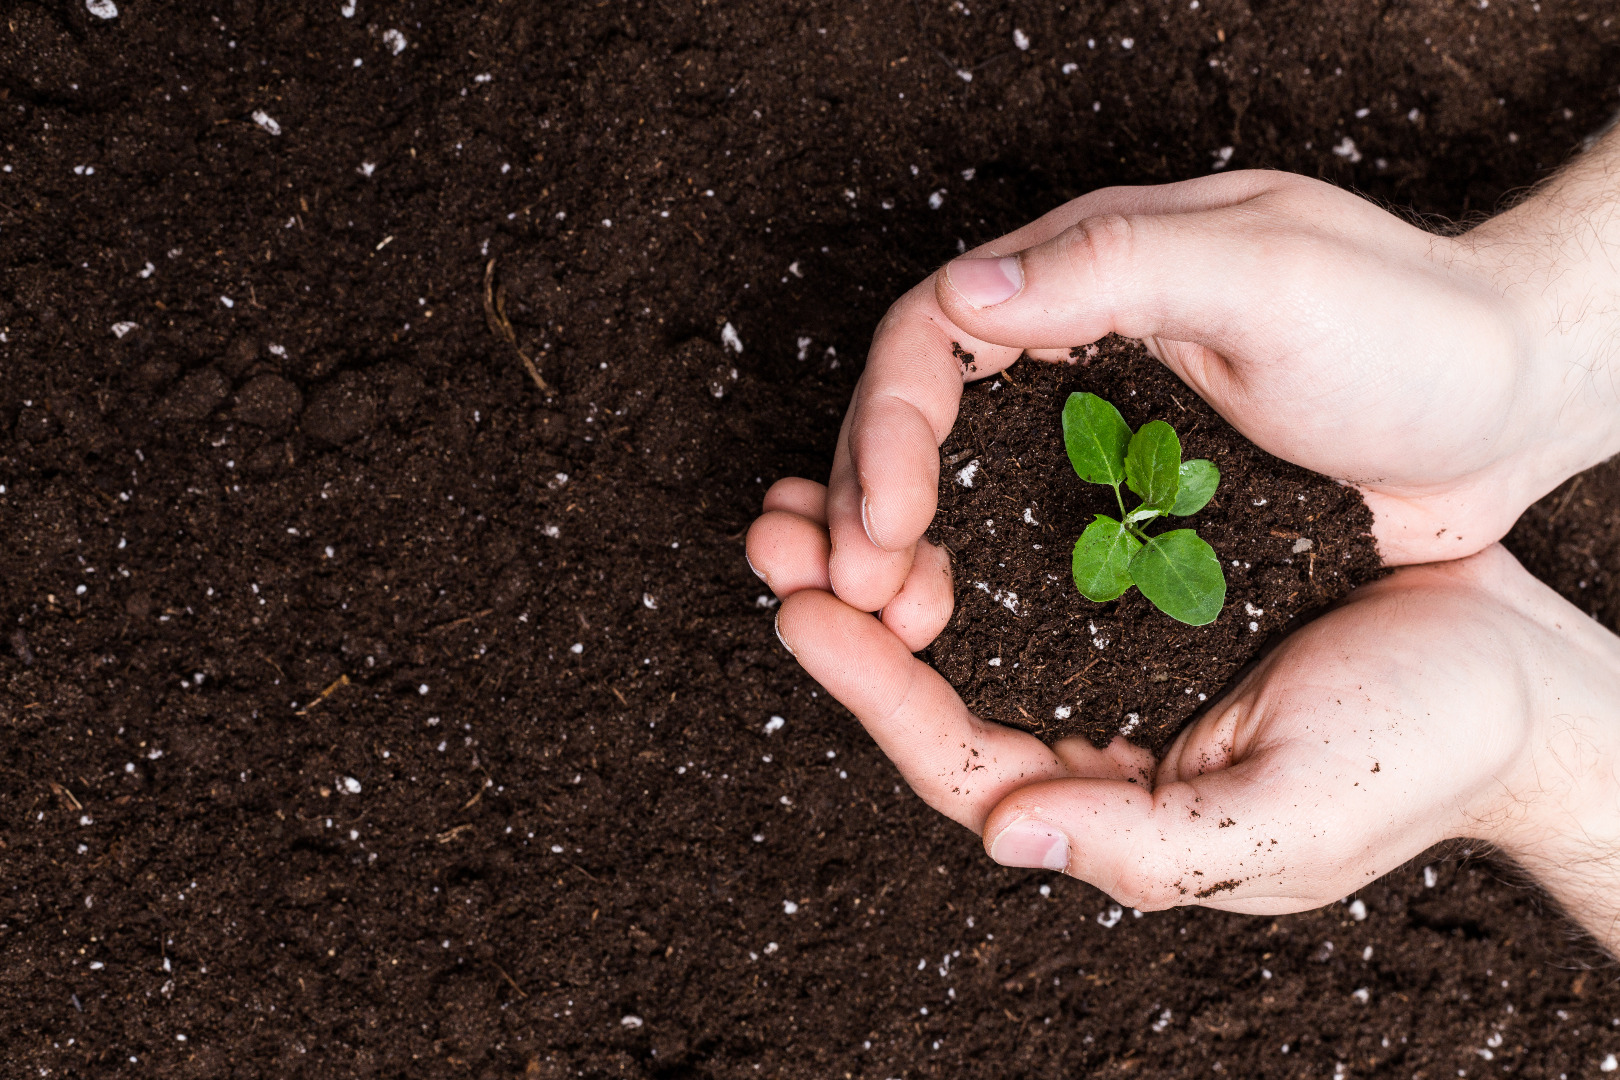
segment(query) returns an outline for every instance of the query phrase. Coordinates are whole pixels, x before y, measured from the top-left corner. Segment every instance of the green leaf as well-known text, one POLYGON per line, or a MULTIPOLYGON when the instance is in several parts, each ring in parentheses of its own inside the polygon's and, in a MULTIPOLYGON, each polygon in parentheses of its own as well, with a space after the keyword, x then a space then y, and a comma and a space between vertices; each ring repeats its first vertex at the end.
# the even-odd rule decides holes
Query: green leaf
POLYGON ((1204 508, 1213 496, 1220 479, 1219 469, 1212 463, 1204 458, 1181 463, 1179 471, 1180 484, 1174 504, 1169 513, 1179 516, 1188 516, 1204 508))
POLYGON ((1137 431, 1130 441, 1125 463, 1125 470, 1128 486, 1151 508, 1168 511, 1175 503, 1179 486, 1179 470, 1181 455, 1179 439, 1173 428, 1163 421, 1152 421, 1137 431))
POLYGON ((1174 619, 1195 626, 1211 623, 1220 613, 1225 598, 1226 586, 1219 560, 1210 546, 1188 528, 1165 533, 1153 538, 1134 555, 1129 566, 1130 579, 1155 606, 1174 619))
POLYGON ((1126 529, 1120 521, 1104 515, 1097 515, 1075 543, 1072 560, 1072 573, 1077 588, 1088 600, 1104 602, 1116 599, 1132 586, 1129 570, 1133 558, 1143 547, 1142 543, 1126 529))
POLYGON ((1130 428, 1112 404, 1092 393, 1071 393, 1064 406, 1062 421, 1065 444, 1069 458, 1077 474, 1088 482, 1117 486, 1125 477, 1125 459, 1131 436, 1130 428))

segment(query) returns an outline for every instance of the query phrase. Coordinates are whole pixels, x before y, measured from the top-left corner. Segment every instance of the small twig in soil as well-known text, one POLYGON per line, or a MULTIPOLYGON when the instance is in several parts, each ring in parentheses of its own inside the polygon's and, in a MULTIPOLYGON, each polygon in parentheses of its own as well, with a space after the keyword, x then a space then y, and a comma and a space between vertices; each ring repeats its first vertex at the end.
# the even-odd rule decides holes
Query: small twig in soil
POLYGON ((427 632, 434 633, 473 621, 493 613, 493 607, 431 628, 427 632))
POLYGON ((83 811, 83 806, 65 786, 53 781, 48 784, 54 795, 63 800, 75 811, 83 811))
POLYGON ((538 388, 549 397, 554 391, 544 380, 534 362, 519 346, 515 331, 505 313, 505 289, 495 283, 496 258, 491 258, 487 264, 484 279, 484 308, 487 324, 493 334, 503 340, 515 351, 538 388))
POLYGON ((296 711, 295 715, 302 716, 306 715, 313 709, 321 704, 340 687, 350 685, 350 681, 345 673, 320 693, 316 699, 301 709, 296 711))
POLYGON ((509 974, 497 963, 490 961, 491 965, 512 987, 522 999, 527 999, 529 995, 527 995, 509 974))
POLYGON ((436 837, 436 841, 440 844, 445 844, 454 840, 461 834, 473 829, 475 826, 469 823, 456 826, 440 834, 436 837))
MULTIPOLYGON (((579 872, 592 882, 600 883, 600 880, 576 864, 569 862, 568 865, 579 872)), ((595 916, 593 913, 593 921, 595 916)))
POLYGON ((1081 678, 1088 672, 1098 663, 1101 658, 1097 657, 1092 659, 1082 670, 1069 678, 1063 685, 1067 686, 1077 679, 1082 679, 1087 685, 1091 685, 1089 681, 1081 678))

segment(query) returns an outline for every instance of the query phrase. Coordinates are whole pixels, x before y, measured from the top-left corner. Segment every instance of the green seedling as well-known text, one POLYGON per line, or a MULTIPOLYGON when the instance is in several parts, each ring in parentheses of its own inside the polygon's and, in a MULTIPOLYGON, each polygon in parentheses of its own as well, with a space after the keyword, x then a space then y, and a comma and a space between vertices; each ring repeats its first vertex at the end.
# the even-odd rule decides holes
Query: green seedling
POLYGON ((1075 543, 1072 561, 1073 578, 1080 594, 1097 603, 1116 599, 1134 585, 1162 612, 1181 622, 1197 626, 1213 622, 1224 604, 1226 585, 1221 565, 1212 548, 1191 529, 1178 529, 1149 537, 1143 527, 1159 516, 1192 516, 1211 500, 1220 479, 1217 466, 1205 459, 1182 462, 1179 438, 1170 424, 1154 420, 1133 433, 1113 404, 1091 393, 1072 393, 1065 403, 1062 421, 1066 451, 1075 470, 1082 480, 1113 487, 1120 509, 1120 519, 1098 514, 1075 543), (1122 483, 1142 499, 1139 506, 1127 512, 1121 489, 1122 483))

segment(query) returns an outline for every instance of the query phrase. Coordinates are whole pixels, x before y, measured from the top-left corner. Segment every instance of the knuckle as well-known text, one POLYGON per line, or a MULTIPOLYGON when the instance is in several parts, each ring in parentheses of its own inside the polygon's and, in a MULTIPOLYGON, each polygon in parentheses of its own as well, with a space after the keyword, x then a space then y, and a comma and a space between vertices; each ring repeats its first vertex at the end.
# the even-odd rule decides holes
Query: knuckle
POLYGON ((1104 214, 1083 219, 1068 230, 1064 235, 1063 254, 1071 271, 1082 280, 1101 281, 1111 280, 1131 265, 1135 243, 1136 224, 1130 216, 1122 214, 1104 214))
POLYGON ((1179 875, 1174 867, 1164 864, 1159 860, 1143 855, 1134 859, 1119 872, 1109 893, 1119 903, 1145 911, 1160 910, 1175 906, 1180 898, 1179 875))

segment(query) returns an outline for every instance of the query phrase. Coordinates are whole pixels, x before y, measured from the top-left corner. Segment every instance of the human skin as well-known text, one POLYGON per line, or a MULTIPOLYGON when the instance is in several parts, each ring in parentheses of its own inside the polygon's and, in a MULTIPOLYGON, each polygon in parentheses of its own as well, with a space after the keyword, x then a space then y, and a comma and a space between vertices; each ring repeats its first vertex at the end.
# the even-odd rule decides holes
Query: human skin
POLYGON ((1533 499, 1620 448, 1614 353, 1620 340, 1620 140, 1612 132, 1518 206, 1455 238, 1430 235, 1330 186, 1279 174, 1237 173, 1160 188, 1100 190, 954 262, 900 299, 884 319, 840 435, 828 488, 796 479, 775 486, 749 536, 750 562, 782 598, 778 634, 809 672, 858 715, 924 800, 980 834, 998 862, 1066 870, 1143 909, 1189 902, 1256 913, 1296 910, 1331 901, 1447 836, 1479 837, 1516 858, 1608 948, 1617 945, 1620 885, 1620 652, 1613 637, 1538 583, 1494 543, 1533 499), (1111 331, 1136 337, 1258 446, 1361 489, 1385 563, 1414 566, 1364 589, 1284 642, 1177 739, 1161 762, 1119 738, 1103 752, 1074 740, 1053 747, 971 716, 945 681, 912 656, 942 629, 953 604, 948 558, 920 538, 935 509, 939 445, 954 422, 963 380, 996 373, 1026 352, 1048 360, 1111 331), (952 360, 953 342, 976 358, 971 373, 952 360))
POLYGON ((880 324, 837 443, 828 487, 833 591, 857 609, 879 611, 905 586, 918 541, 936 509, 939 446, 955 421, 963 381, 996 373, 1025 353, 1052 359, 1111 332, 1136 338, 1249 439, 1279 457, 1358 486, 1374 515, 1374 536, 1387 565, 1465 557, 1502 537, 1526 506, 1575 473, 1620 451, 1620 394, 1611 365, 1620 341, 1620 138, 1611 132, 1520 205, 1457 237, 1435 236, 1328 184, 1277 172, 1237 172, 1157 187, 1099 189, 949 264, 897 300, 880 324), (971 373, 953 357, 953 343, 975 356, 971 373))
POLYGON ((1118 737, 1103 751, 1080 738, 1047 747, 1032 735, 975 718, 943 677, 911 654, 950 617, 950 594, 902 594, 879 620, 828 592, 826 509, 820 486, 794 479, 774 486, 748 538, 749 561, 779 595, 778 635, 810 675, 853 712, 917 793, 935 809, 981 835, 991 857, 1002 864, 1062 870, 1143 911, 1188 904, 1267 914, 1310 909, 1345 896, 1442 840, 1464 837, 1484 840, 1520 862, 1606 948, 1620 940, 1620 640, 1536 580, 1497 544, 1465 559, 1406 568, 1352 593, 1343 603, 1291 635, 1177 737, 1160 760, 1118 737))

